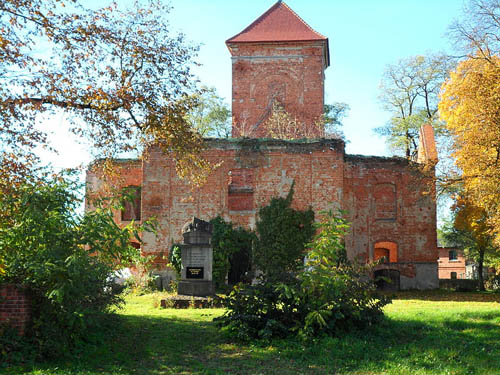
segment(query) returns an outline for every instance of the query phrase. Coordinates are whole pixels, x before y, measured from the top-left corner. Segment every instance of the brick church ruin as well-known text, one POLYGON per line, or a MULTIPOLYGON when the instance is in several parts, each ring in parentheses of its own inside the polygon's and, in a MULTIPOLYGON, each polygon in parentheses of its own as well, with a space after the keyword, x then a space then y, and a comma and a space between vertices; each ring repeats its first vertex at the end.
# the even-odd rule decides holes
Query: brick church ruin
MULTIPOLYGON (((232 60, 232 91, 233 139, 206 139, 207 147, 202 156, 209 161, 220 164, 209 177, 207 183, 193 193, 187 182, 177 177, 173 158, 158 148, 150 148, 148 160, 115 160, 122 177, 120 185, 140 188, 137 202, 116 215, 116 221, 122 222, 155 216, 159 223, 159 234, 143 233, 142 251, 147 254, 167 254, 172 244, 181 241, 181 228, 193 216, 208 220, 220 215, 226 220, 253 230, 259 208, 268 204, 271 198, 286 195, 295 181, 294 208, 307 209, 310 205, 316 213, 328 209, 342 209, 347 211, 352 230, 345 240, 348 257, 369 261, 385 257, 385 263, 378 266, 377 272, 387 272, 401 289, 417 288, 422 289, 438 287, 438 251, 436 243, 436 205, 427 183, 431 180, 420 171, 424 164, 434 165, 437 160, 432 126, 422 126, 418 161, 411 162, 401 158, 354 155, 345 154, 345 142, 341 139, 326 139, 313 124, 322 116, 324 105, 324 71, 330 64, 328 39, 311 28, 281 0, 240 33, 226 41, 232 60), (289 141, 269 138, 264 125, 276 101, 298 120, 298 124, 318 133, 309 139, 289 141)), ((99 190, 99 177, 90 170, 87 175, 88 190, 99 190)))

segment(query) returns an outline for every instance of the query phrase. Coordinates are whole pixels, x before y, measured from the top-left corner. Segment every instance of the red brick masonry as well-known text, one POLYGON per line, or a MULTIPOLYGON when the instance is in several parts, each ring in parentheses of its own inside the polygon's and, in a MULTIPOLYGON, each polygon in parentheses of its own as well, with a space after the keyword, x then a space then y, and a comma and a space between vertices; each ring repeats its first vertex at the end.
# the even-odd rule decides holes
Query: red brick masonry
POLYGON ((12 284, 0 285, 0 325, 6 324, 12 327, 17 328, 19 333, 23 335, 31 318, 31 301, 28 295, 23 288, 12 284))

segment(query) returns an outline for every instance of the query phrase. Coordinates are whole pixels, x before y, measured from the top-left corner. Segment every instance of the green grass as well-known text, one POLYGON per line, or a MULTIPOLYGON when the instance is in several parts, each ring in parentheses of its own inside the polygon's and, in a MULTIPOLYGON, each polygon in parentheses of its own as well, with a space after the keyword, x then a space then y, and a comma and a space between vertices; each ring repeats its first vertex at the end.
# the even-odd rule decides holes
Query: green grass
POLYGON ((2 370, 7 374, 177 374, 181 375, 202 374, 371 374, 476 374, 481 375, 500 374, 500 307, 498 295, 474 293, 430 292, 400 293, 392 304, 386 307, 386 320, 380 325, 334 338, 323 338, 313 343, 305 344, 295 340, 278 340, 268 344, 248 344, 234 343, 218 331, 211 319, 224 313, 222 309, 188 310, 157 309, 153 306, 157 296, 128 297, 126 306, 119 314, 118 329, 109 334, 106 344, 87 348, 76 358, 70 361, 51 362, 23 368, 18 367, 2 370))

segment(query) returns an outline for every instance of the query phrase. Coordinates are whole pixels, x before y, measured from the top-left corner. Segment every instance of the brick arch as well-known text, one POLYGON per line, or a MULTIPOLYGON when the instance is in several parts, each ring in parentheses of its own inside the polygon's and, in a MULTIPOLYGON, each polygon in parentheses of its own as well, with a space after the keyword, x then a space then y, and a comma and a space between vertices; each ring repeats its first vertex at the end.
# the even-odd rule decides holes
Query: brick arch
POLYGON ((380 240, 373 243, 373 260, 375 261, 385 256, 390 263, 394 263, 398 262, 398 243, 390 240, 380 240))
POLYGON ((264 71, 250 94, 262 108, 266 113, 275 100, 279 101, 285 108, 285 110, 290 111, 289 107, 295 100, 294 93, 298 93, 298 78, 296 77, 288 71, 281 71, 277 74, 273 74, 267 75, 267 72, 264 71))

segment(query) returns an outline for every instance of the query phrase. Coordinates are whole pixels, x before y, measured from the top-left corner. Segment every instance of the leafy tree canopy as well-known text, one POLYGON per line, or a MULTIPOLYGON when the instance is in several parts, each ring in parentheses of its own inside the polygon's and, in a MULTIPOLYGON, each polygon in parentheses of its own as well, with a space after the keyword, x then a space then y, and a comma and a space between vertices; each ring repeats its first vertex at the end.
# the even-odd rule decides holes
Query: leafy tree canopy
POLYGON ((220 96, 218 96, 216 89, 203 87, 201 92, 194 96, 197 100, 198 104, 187 114, 187 122, 200 133, 203 137, 228 138, 231 136, 231 112, 228 106, 220 96))
POLYGON ((478 265, 478 273, 480 284, 480 289, 484 291, 483 268, 484 265, 494 266, 498 264, 500 259, 500 253, 498 248, 493 245, 493 238, 487 212, 483 208, 473 205, 467 198, 457 195, 455 198, 455 202, 453 213, 453 220, 449 222, 445 223, 444 227, 439 231, 439 236, 443 241, 446 246, 463 248, 468 259, 474 260, 478 265))
POLYGON ((171 9, 159 0, 151 0, 142 5, 136 1, 132 9, 122 10, 114 1, 108 6, 95 10, 85 8, 84 4, 75 0, 5 0, 0 3, 0 120, 0 177, 9 179, 27 173, 36 161, 35 146, 47 146, 47 136, 36 126, 41 117, 63 111, 73 133, 89 140, 97 154, 112 156, 117 152, 141 149, 160 141, 164 147, 174 152, 179 160, 178 171, 188 174, 189 167, 204 168, 208 165, 191 155, 202 147, 199 134, 190 127, 185 117, 197 102, 195 80, 190 71, 197 48, 186 41, 184 35, 171 33, 166 17, 171 9), (4 173, 10 169, 14 174, 4 173))
POLYGON ((497 242, 500 239, 500 193, 498 189, 500 177, 500 126, 500 115, 498 111, 500 104, 500 58, 492 56, 490 60, 469 58, 459 63, 456 69, 444 85, 439 106, 442 119, 447 122, 447 126, 452 138, 452 146, 455 162, 460 172, 465 194, 472 205, 484 209, 487 214, 489 222, 497 236, 497 242))
POLYGON ((376 133, 387 137, 388 144, 392 151, 409 159, 416 158, 419 141, 419 127, 426 123, 432 124, 437 135, 443 135, 445 129, 438 116, 438 96, 440 88, 450 69, 450 60, 447 56, 440 54, 419 55, 399 60, 396 64, 388 65, 384 73, 380 86, 380 99, 384 109, 391 113, 391 117, 387 124, 375 129, 376 133))

